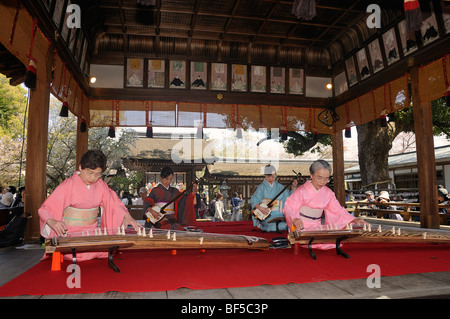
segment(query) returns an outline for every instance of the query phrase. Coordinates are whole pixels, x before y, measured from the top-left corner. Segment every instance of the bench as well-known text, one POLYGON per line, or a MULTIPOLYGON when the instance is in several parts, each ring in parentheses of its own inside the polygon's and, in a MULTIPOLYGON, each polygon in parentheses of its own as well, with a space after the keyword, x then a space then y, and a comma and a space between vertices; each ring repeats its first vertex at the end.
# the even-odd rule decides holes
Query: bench
MULTIPOLYGON (((420 208, 420 203, 406 203, 396 202, 382 203, 352 202, 346 202, 347 207, 347 211, 354 214, 355 217, 358 217, 363 214, 367 215, 369 214, 373 214, 377 216, 377 218, 384 218, 384 214, 401 214, 405 221, 412 221, 414 217, 420 217, 420 211, 411 211, 410 209, 411 207, 420 208), (373 206, 385 206, 386 209, 381 208, 363 207, 358 206, 373 206), (395 206, 401 208, 397 210, 386 208, 389 206, 395 206)), ((443 225, 449 225, 450 215, 449 213, 445 214, 439 214, 440 224, 443 225)), ((440 204, 438 208, 445 208, 450 211, 450 205, 444 205, 440 204)))

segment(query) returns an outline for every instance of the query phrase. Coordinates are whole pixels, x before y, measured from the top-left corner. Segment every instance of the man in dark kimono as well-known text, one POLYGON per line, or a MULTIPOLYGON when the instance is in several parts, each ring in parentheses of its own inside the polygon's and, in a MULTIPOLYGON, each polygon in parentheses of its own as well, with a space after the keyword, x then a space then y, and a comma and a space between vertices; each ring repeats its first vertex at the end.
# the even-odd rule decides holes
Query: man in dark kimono
MULTIPOLYGON (((196 220, 195 209, 195 194, 197 190, 197 186, 195 183, 191 192, 187 192, 174 202, 167 206, 164 210, 164 218, 154 224, 150 220, 144 213, 145 227, 152 227, 168 229, 183 230, 183 226, 194 225, 196 220)), ((162 207, 171 201, 181 193, 177 188, 170 186, 174 176, 173 170, 169 167, 164 167, 161 171, 161 183, 154 187, 147 198, 144 201, 144 211, 150 213, 156 218, 158 218, 159 213, 152 209, 152 207, 157 206, 162 207)))

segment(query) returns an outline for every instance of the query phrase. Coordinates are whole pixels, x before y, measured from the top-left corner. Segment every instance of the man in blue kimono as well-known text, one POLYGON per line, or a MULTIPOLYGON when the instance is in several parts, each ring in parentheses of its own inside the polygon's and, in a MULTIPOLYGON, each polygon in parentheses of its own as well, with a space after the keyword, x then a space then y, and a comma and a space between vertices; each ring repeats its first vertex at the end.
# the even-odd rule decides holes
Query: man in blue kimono
MULTIPOLYGON (((264 220, 259 219, 253 213, 252 215, 253 225, 260 228, 262 231, 271 232, 287 230, 287 225, 285 221, 277 223, 275 222, 269 223, 269 221, 275 218, 284 218, 282 211, 285 201, 291 194, 293 190, 286 189, 275 201, 270 209, 261 205, 262 204, 267 204, 279 194, 283 190, 284 186, 276 181, 276 168, 272 165, 266 165, 264 168, 264 172, 265 180, 257 188, 250 200, 252 210, 257 209, 263 214, 267 216, 264 220)), ((293 180, 292 187, 294 190, 298 184, 297 180, 293 180)))

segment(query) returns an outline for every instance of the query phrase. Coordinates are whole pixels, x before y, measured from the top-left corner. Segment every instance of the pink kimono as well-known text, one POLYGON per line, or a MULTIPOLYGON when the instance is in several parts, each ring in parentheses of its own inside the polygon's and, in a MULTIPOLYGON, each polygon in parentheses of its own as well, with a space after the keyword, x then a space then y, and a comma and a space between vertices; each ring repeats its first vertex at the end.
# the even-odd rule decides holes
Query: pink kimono
MULTIPOLYGON (((72 176, 59 185, 44 202, 38 211, 40 218, 41 235, 46 238, 51 238, 57 234, 46 224, 49 217, 59 221, 63 221, 63 211, 68 207, 83 209, 102 207, 101 230, 107 229, 108 234, 115 230, 123 224, 124 216, 129 212, 113 190, 111 190, 105 182, 100 179, 89 187, 82 181, 76 171, 72 176)), ((88 231, 93 236, 98 223, 96 222, 88 226, 68 226, 68 236, 81 236, 81 233, 88 231)), ((96 253, 91 253, 77 253, 77 260, 80 261, 96 258, 106 258, 108 254, 104 252, 96 253)), ((68 255, 64 259, 70 259, 73 257, 68 255)))
MULTIPOLYGON (((343 229, 349 223, 354 220, 354 216, 347 212, 345 208, 341 206, 332 190, 325 186, 321 188, 317 191, 310 181, 308 181, 297 188, 286 200, 283 211, 288 225, 288 230, 292 231, 293 219, 297 218, 301 219, 306 230, 320 230, 321 222, 320 217, 314 215, 314 218, 310 218, 306 216, 308 214, 301 214, 300 210, 307 211, 310 209, 324 211, 325 213, 325 227, 321 229, 326 229, 326 225, 329 225, 330 229, 343 229)), ((321 244, 317 244, 313 246, 320 249, 325 249, 334 248, 336 245, 321 244)))

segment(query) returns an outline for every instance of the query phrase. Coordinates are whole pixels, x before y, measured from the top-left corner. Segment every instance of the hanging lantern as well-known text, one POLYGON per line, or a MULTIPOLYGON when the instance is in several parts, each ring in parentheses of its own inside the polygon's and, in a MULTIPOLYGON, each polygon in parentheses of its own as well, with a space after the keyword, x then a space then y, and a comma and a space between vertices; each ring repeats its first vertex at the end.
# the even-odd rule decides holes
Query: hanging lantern
POLYGON ((81 133, 85 133, 87 131, 87 127, 85 119, 82 119, 80 125, 80 131, 81 133))
POLYGON ((381 127, 387 127, 387 122, 386 115, 382 115, 380 119, 381 119, 381 127))
POLYGON ((28 55, 27 56, 29 59, 29 64, 26 70, 25 76, 24 79, 24 84, 30 89, 35 89, 36 87, 36 81, 37 75, 36 77, 37 72, 36 67, 37 60, 33 57, 33 45, 36 31, 37 27, 37 19, 33 19, 32 34, 31 38, 30 51, 28 55))
POLYGON ((30 59, 28 67, 27 67, 24 79, 24 85, 30 89, 35 89, 36 87, 36 75, 37 73, 35 61, 36 60, 30 59))
POLYGON ((117 118, 116 121, 116 125, 119 125, 118 116, 119 118, 119 102, 117 101, 113 101, 112 105, 111 124, 109 127, 108 136, 108 137, 113 138, 115 138, 115 128, 114 123, 115 125, 114 116, 114 112, 116 109, 116 114, 117 118))
POLYGON ((380 118, 381 122, 381 127, 387 127, 387 119, 385 113, 384 115, 384 111, 383 111, 380 118))
POLYGON ((153 129, 151 124, 150 123, 147 127, 146 133, 146 137, 149 138, 153 138, 153 129))
POLYGON ((281 127, 280 129, 281 135, 281 139, 282 141, 286 141, 288 137, 287 134, 288 133, 286 127, 281 127))
POLYGON ((347 124, 345 128, 345 137, 347 138, 351 138, 351 128, 350 124, 347 124))
POLYGON ((87 126, 86 121, 84 117, 83 110, 83 103, 84 99, 82 95, 81 100, 81 105, 80 109, 81 117, 80 115, 81 120, 80 127, 80 132, 83 133, 87 132, 87 126))
POLYGON ((347 118, 347 124, 345 128, 345 138, 351 138, 351 127, 350 122, 351 124, 350 115, 350 111, 349 104, 350 103, 346 102, 345 106, 347 118))
POLYGON ((109 128, 108 135, 108 137, 113 138, 115 138, 115 127, 111 125, 109 128))
POLYGON ((68 117, 68 111, 69 113, 68 104, 67 98, 64 98, 64 99, 61 110, 59 116, 62 117, 68 117))
POLYGON ((319 138, 318 132, 317 129, 314 129, 313 134, 313 140, 316 144, 318 142, 319 138))

